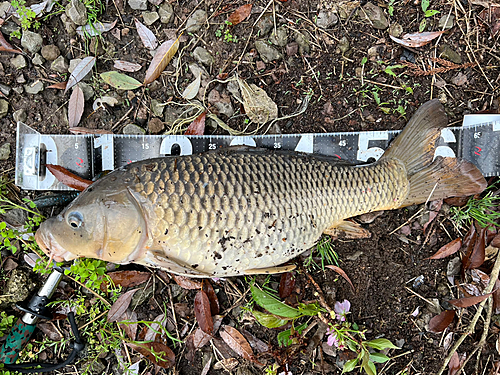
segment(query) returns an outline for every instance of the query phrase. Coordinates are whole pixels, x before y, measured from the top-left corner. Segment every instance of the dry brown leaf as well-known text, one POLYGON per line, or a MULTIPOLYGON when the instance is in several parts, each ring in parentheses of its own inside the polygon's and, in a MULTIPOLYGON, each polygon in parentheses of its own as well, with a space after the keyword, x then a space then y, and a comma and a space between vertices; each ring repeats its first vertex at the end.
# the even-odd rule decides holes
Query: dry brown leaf
POLYGON ((243 101, 243 105, 246 113, 252 122, 263 124, 271 120, 276 119, 278 115, 278 111, 276 103, 269 97, 265 91, 254 84, 248 85, 245 81, 238 78, 237 81, 239 85, 243 101))
POLYGON ((206 112, 204 112, 198 116, 188 127, 184 134, 185 135, 203 135, 205 130, 205 126, 206 112))
POLYGON ((211 315, 211 311, 210 302, 206 294, 203 290, 199 290, 195 297, 194 304, 195 317, 200 327, 204 332, 208 334, 212 334, 213 330, 213 320, 211 315))
POLYGON ((216 294, 215 291, 210 283, 208 279, 204 279, 203 282, 203 290, 206 294, 210 302, 211 315, 213 316, 219 314, 219 302, 216 294))
POLYGON ((468 265, 464 269, 474 269, 480 267, 484 262, 485 258, 485 254, 486 228, 481 228, 478 233, 471 255, 470 254, 468 265))
POLYGON ((67 82, 60 82, 49 86, 46 87, 48 88, 59 89, 66 90, 67 82))
POLYGON ((172 274, 171 276, 173 277, 175 282, 184 289, 193 290, 197 290, 202 288, 202 283, 201 281, 197 281, 191 278, 186 277, 178 275, 172 274))
POLYGON ((436 200, 429 203, 429 218, 427 222, 423 225, 423 232, 425 233, 428 226, 428 225, 432 223, 433 221, 437 216, 442 206, 443 200, 436 200))
POLYGON ((349 283, 352 288, 353 291, 355 291, 355 289, 351 281, 345 272, 339 267, 332 265, 327 265, 326 267, 331 269, 338 273, 349 283))
POLYGON ((201 73, 200 73, 197 78, 186 87, 182 94, 182 97, 187 100, 190 100, 195 98, 199 91, 201 83, 201 73))
POLYGON ((40 322, 37 324, 37 328, 38 328, 51 340, 55 341, 59 341, 63 339, 62 335, 61 335, 60 331, 57 330, 52 322, 46 322, 48 323, 40 322))
POLYGON ((420 47, 425 45, 429 43, 434 39, 438 37, 447 30, 442 30, 444 31, 427 32, 408 34, 403 35, 401 39, 395 37, 390 34, 390 38, 397 43, 407 47, 420 47))
POLYGON ((82 89, 78 86, 74 86, 72 94, 69 101, 68 110, 68 123, 70 128, 75 127, 79 124, 82 115, 84 110, 84 95, 82 89))
POLYGON ((123 318, 124 323, 121 323, 120 326, 131 340, 135 340, 136 338, 138 326, 137 321, 138 321, 137 317, 137 313, 134 311, 127 310, 124 315, 124 320, 123 318))
POLYGON ((113 132, 111 131, 106 130, 102 129, 91 129, 83 127, 72 127, 74 128, 70 128, 69 130, 71 133, 79 135, 84 134, 113 134, 113 132))
POLYGON ((453 310, 446 310, 444 311, 438 315, 433 317, 429 322, 429 331, 436 333, 441 332, 449 326, 453 320, 455 315, 455 311, 453 310))
POLYGON ((171 349, 163 343, 157 342, 151 342, 145 343, 139 345, 131 343, 126 344, 133 349, 141 354, 154 364, 159 366, 163 368, 171 368, 175 363, 175 355, 171 349))
POLYGON ((83 191, 94 182, 84 179, 68 171, 68 170, 61 166, 49 164, 46 164, 47 169, 54 175, 56 179, 62 183, 67 186, 75 189, 79 191, 83 191))
POLYGON ((135 18, 134 19, 135 25, 140 38, 144 46, 149 49, 153 50, 157 48, 158 46, 158 42, 156 37, 151 30, 135 18))
POLYGON ((160 45, 156 51, 156 53, 151 62, 150 66, 146 72, 145 79, 143 84, 146 85, 152 82, 158 78, 163 70, 164 70, 173 57, 177 51, 179 46, 179 37, 175 40, 169 40, 160 45))
POLYGON ((123 271, 119 271, 106 274, 111 278, 115 285, 121 286, 125 288, 133 287, 143 283, 150 279, 152 273, 146 272, 137 271, 129 270, 125 270, 123 271))
POLYGON ((122 320, 122 317, 128 308, 131 302, 132 298, 135 293, 139 289, 138 288, 129 291, 121 295, 115 302, 111 307, 108 313, 107 322, 114 322, 122 320))
POLYGON ((80 61, 71 74, 66 85, 65 93, 83 79, 92 69, 96 61, 96 57, 90 56, 86 57, 80 61))
POLYGON ((160 325, 163 326, 163 323, 161 323, 165 320, 165 316, 164 314, 160 314, 152 321, 157 322, 151 324, 146 333, 144 339, 144 341, 156 341, 156 338, 157 334, 161 334, 160 325))
POLYGON ((246 339, 239 331, 234 328, 230 326, 225 325, 220 333, 221 337, 227 345, 239 355, 248 360, 254 361, 254 357, 253 352, 250 345, 246 339))
POLYGON ((251 13, 252 5, 253 4, 247 4, 241 6, 234 11, 228 18, 228 20, 233 26, 238 24, 245 20, 251 13))
POLYGON ((127 72, 134 72, 138 71, 142 69, 142 65, 135 63, 122 60, 116 60, 113 67, 116 69, 127 72))
POLYGON ((291 295, 295 287, 295 280, 294 273, 292 272, 288 272, 281 274, 281 275, 279 287, 279 295, 281 299, 284 299, 291 295))
POLYGON ((462 238, 458 238, 443 246, 434 254, 430 257, 424 259, 441 259, 453 254, 457 252, 462 246, 462 238))
POLYGON ((465 297, 457 299, 451 300, 448 302, 454 306, 464 308, 472 306, 479 303, 483 301, 493 294, 496 290, 494 291, 484 295, 479 296, 465 297))

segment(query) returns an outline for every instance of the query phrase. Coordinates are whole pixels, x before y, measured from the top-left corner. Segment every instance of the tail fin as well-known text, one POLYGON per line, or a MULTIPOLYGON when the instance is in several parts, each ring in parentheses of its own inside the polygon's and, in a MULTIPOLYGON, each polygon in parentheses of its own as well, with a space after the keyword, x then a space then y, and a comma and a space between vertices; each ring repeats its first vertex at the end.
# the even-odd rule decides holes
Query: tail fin
POLYGON ((446 128, 448 121, 443 107, 438 100, 434 99, 423 104, 412 117, 403 131, 394 141, 381 158, 396 159, 402 162, 405 166, 409 182, 410 189, 408 195, 401 205, 402 207, 425 202, 429 199, 433 200, 456 196, 465 196, 480 193, 486 188, 486 182, 480 171, 470 162, 453 158, 439 156, 434 159, 434 155, 442 128, 446 128))

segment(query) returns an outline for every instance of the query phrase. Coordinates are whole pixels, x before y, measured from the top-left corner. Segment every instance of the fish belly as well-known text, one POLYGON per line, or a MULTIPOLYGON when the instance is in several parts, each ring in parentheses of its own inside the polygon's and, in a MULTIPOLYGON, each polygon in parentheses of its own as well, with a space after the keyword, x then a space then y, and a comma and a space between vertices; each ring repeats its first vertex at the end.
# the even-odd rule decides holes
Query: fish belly
POLYGON ((215 276, 229 276, 245 274, 247 270, 277 266, 312 247, 326 229, 331 228, 346 218, 375 210, 395 208, 407 196, 408 184, 404 167, 396 161, 385 161, 368 166, 340 166, 336 163, 301 154, 277 153, 228 152, 224 153, 210 153, 198 156, 183 156, 149 160, 131 167, 128 183, 144 209, 150 238, 149 250, 161 252, 167 258, 203 273, 215 276))

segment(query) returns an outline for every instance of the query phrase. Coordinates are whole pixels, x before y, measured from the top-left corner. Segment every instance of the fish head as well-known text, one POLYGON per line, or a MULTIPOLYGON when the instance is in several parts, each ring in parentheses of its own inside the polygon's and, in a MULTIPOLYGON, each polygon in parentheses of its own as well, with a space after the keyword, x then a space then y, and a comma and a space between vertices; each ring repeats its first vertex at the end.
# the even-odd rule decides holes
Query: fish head
POLYGON ((145 219, 140 205, 128 188, 116 189, 116 182, 114 187, 110 184, 99 184, 93 188, 94 184, 88 188, 60 214, 43 222, 36 233, 35 238, 41 249, 56 261, 68 261, 82 257, 95 258, 121 264, 127 264, 141 257, 147 242, 147 228, 145 219))

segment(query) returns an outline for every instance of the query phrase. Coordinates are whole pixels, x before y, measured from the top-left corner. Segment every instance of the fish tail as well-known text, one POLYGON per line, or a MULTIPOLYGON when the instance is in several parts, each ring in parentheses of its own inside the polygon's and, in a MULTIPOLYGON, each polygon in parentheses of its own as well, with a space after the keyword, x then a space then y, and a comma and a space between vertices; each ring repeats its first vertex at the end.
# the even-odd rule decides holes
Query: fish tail
POLYGON ((435 99, 424 103, 417 111, 403 131, 394 141, 381 158, 388 159, 396 159, 404 164, 409 182, 409 192, 400 207, 423 203, 429 200, 442 199, 453 196, 466 196, 481 193, 486 187, 486 181, 477 167, 468 161, 449 157, 434 156, 442 130, 448 123, 447 116, 444 109, 439 100, 435 99))

